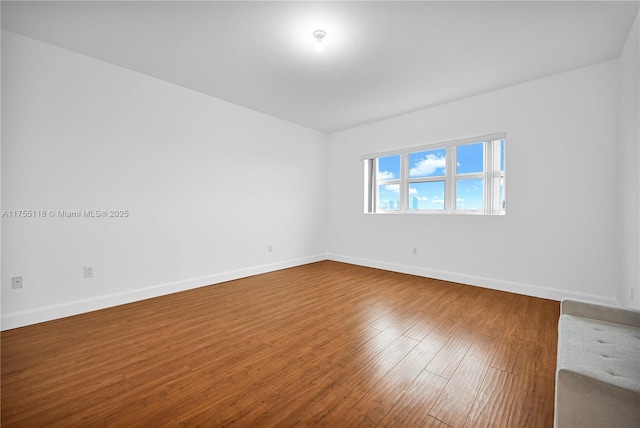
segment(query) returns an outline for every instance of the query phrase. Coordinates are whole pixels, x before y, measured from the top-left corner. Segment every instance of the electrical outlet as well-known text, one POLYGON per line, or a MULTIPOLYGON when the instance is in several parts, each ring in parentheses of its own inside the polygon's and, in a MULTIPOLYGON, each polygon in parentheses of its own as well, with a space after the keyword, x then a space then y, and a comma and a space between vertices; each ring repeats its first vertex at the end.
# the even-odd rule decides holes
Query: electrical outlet
POLYGON ((85 266, 84 269, 84 277, 87 278, 94 277, 94 270, 93 266, 85 266))
POLYGON ((272 245, 268 245, 268 252, 271 253, 273 252, 273 247, 272 245))
POLYGON ((418 252, 417 248, 413 248, 413 255, 417 255, 418 253, 418 252))
POLYGON ((21 276, 17 276, 19 277, 12 277, 11 279, 12 289, 19 289, 23 288, 23 277, 21 276))

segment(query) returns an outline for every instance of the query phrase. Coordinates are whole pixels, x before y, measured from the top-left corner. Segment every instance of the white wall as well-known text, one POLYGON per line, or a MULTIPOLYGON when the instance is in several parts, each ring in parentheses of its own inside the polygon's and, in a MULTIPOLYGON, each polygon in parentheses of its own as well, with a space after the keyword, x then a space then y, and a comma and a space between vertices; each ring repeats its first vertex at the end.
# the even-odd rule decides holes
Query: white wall
POLYGON ((619 112, 620 167, 621 192, 620 196, 621 206, 621 239, 623 247, 622 258, 622 279, 617 291, 618 301, 624 306, 640 308, 640 211, 639 207, 640 189, 640 176, 639 172, 640 158, 640 87, 639 83, 640 77, 639 41, 640 37, 639 20, 637 15, 634 24, 627 39, 620 58, 620 103, 619 112), (633 300, 630 296, 633 288, 633 300))
POLYGON ((326 213, 325 208, 326 144, 322 133, 209 97, 171 84, 11 33, 2 32, 2 210, 32 209, 45 210, 129 210, 129 218, 2 218, 2 328, 9 328, 325 258, 326 213), (10 277, 24 276, 24 289, 11 290, 10 277), (83 279, 83 266, 95 266, 95 278, 83 279), (273 244, 274 253, 266 251, 273 244))
POLYGON ((613 303, 620 277, 620 240, 616 233, 619 204, 616 197, 617 173, 617 61, 612 61, 535 81, 329 135, 328 140, 328 163, 331 169, 328 182, 328 250, 332 259, 555 299, 570 296, 613 303), (359 157, 363 154, 506 131, 507 216, 395 215, 363 215, 363 171, 359 157), (411 254, 414 247, 418 248, 418 255, 411 254))
POLYGON ((2 218, 2 325, 5 329, 326 258, 343 261, 555 299, 570 296, 638 307, 638 288, 632 303, 628 286, 638 285, 639 201, 640 190, 638 137, 638 23, 637 19, 620 59, 336 133, 329 136, 158 80, 8 32, 2 31, 2 209, 82 210, 125 209, 131 213, 127 219, 56 218, 30 219, 2 218), (504 216, 363 215, 361 154, 493 133, 507 132, 508 214, 504 216), (11 290, 10 277, 24 276, 24 289, 11 290), (95 266, 95 278, 82 278, 83 266, 95 266))

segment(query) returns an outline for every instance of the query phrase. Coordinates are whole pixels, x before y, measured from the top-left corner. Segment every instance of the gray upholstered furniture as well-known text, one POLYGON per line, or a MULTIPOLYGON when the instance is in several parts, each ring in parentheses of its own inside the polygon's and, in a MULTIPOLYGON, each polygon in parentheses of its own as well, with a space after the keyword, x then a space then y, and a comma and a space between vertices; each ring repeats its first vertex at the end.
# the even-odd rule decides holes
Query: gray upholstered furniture
POLYGON ((559 428, 575 427, 580 428, 601 427, 621 428, 625 427, 640 428, 640 312, 566 299, 561 302, 561 312, 559 326, 554 427, 559 428))

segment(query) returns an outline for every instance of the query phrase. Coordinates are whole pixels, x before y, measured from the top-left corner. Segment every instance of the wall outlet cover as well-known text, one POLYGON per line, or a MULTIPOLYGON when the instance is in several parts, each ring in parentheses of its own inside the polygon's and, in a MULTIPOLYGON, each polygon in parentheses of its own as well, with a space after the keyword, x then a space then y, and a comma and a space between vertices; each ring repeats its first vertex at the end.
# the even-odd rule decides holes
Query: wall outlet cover
POLYGON ((94 268, 91 266, 85 266, 84 269, 84 276, 85 278, 89 278, 94 276, 94 268))
POLYGON ((23 288, 23 277, 21 276, 17 276, 19 277, 12 277, 11 279, 12 289, 19 289, 23 288))

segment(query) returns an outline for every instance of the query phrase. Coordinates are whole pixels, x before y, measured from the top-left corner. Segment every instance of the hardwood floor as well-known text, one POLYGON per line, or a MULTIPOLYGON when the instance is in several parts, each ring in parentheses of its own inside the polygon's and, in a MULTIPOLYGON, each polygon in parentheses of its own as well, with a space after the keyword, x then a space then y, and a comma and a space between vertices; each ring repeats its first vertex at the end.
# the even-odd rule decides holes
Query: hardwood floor
POLYGON ((1 417, 2 427, 148 427, 171 426, 340 427, 552 427, 558 302, 367 268, 325 261, 8 331, 2 332, 1 417))

